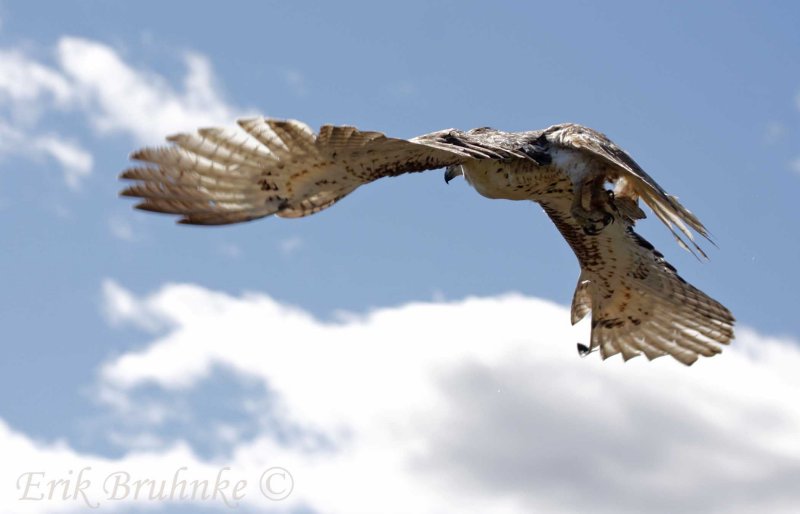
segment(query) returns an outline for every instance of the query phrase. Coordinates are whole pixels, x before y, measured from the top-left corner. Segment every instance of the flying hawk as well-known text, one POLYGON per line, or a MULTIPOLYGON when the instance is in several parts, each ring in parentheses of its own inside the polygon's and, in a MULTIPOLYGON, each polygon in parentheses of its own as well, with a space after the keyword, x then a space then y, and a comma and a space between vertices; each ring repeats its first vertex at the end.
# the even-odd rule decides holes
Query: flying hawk
POLYGON ((714 356, 733 338, 733 316, 725 307, 682 279, 657 250, 632 229, 636 221, 646 216, 637 204, 640 197, 669 229, 682 247, 706 256, 694 241, 690 228, 708 240, 708 232, 699 220, 655 182, 630 156, 601 133, 579 125, 566 123, 528 132, 505 132, 488 128, 442 130, 408 140, 390 138, 379 132, 362 131, 350 126, 323 126, 316 135, 304 122, 256 117, 237 121, 240 128, 208 128, 167 138, 171 146, 140 149, 130 157, 144 164, 123 171, 121 178, 135 181, 121 195, 143 198, 138 209, 180 215, 180 224, 221 225, 248 221, 274 214, 284 218, 304 217, 329 207, 359 187, 380 178, 446 167, 445 181, 460 175, 484 197, 534 201, 540 204, 576 254, 581 270, 570 313, 573 325, 592 312, 590 346, 577 345, 583 353, 598 349, 603 359, 619 353, 625 360, 643 354, 650 360, 667 354, 689 366, 700 356, 714 356))

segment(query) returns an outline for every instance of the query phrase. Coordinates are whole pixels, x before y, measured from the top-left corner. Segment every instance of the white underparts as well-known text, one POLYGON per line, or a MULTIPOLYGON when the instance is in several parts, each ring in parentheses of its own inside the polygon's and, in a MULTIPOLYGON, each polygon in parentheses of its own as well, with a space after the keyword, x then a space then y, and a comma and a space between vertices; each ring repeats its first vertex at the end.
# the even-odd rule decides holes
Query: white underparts
POLYGON ((570 179, 574 186, 586 180, 591 173, 591 160, 580 153, 575 151, 564 149, 554 149, 551 151, 552 163, 563 171, 570 179))

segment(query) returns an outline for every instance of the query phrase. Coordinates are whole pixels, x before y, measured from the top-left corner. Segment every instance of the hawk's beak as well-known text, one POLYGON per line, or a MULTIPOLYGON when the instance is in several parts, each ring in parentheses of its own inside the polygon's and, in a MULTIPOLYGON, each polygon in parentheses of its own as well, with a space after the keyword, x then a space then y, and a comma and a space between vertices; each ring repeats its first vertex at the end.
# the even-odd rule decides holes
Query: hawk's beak
POLYGON ((458 176, 463 175, 463 170, 461 165, 453 165, 447 167, 444 176, 445 182, 448 183, 453 179, 458 176))

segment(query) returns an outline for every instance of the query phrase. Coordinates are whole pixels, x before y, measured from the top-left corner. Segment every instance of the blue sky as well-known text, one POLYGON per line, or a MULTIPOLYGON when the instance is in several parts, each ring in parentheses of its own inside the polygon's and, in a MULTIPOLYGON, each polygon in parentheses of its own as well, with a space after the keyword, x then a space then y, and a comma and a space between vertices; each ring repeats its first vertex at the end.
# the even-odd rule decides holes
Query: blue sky
MULTIPOLYGON (((281 375, 246 368, 246 361, 219 354, 215 345, 240 347, 223 328, 236 321, 222 315, 217 342, 207 341, 177 358, 206 363, 161 369, 158 349, 196 332, 196 317, 179 315, 182 288, 190 288, 199 311, 218 301, 244 308, 263 296, 283 308, 301 310, 306 329, 325 322, 364 324, 385 337, 385 327, 368 316, 376 308, 411 317, 403 306, 415 302, 464 307, 439 327, 423 315, 412 348, 423 353, 451 347, 449 329, 469 308, 469 297, 530 306, 508 344, 531 339, 520 362, 539 362, 541 345, 555 345, 575 374, 585 367, 610 381, 628 368, 578 359, 570 333, 536 328, 551 304, 568 305, 579 270, 573 255, 537 205, 484 200, 459 179, 446 186, 439 171, 372 183, 325 213, 298 220, 273 219, 218 229, 175 226, 170 218, 132 211, 130 201, 116 197, 129 151, 176 131, 232 123, 237 116, 256 113, 301 119, 312 126, 342 122, 404 138, 449 127, 492 126, 507 130, 527 130, 573 120, 606 132, 707 225, 720 249, 710 248, 710 262, 700 263, 677 247, 657 221, 646 219, 638 228, 690 281, 728 306, 748 332, 750 353, 776 341, 789 362, 800 334, 796 266, 800 251, 795 200, 800 189, 800 30, 800 8, 793 2, 752 3, 522 2, 492 5, 459 2, 339 3, 244 2, 223 8, 220 3, 86 2, 40 4, 4 1, 0 3, 0 229, 10 236, 0 255, 0 314, 4 340, 0 371, 0 419, 14 436, 46 446, 61 440, 79 459, 122 459, 136 451, 163 451, 185 444, 197 462, 235 457, 237 445, 266 440, 278 443, 309 436, 301 426, 348 426, 339 416, 291 411, 304 402, 280 388, 281 375), (182 416, 130 416, 125 401, 158 411, 168 404, 182 416), (233 440, 199 426, 226 421, 238 427, 233 440), (148 365, 126 367, 127 358, 138 355, 148 365), (247 407, 254 402, 264 412, 257 419, 247 407)), ((479 362, 429 380, 459 394, 484 378, 479 362)), ((358 511, 360 507, 309 490, 292 508, 323 512, 358 511)), ((757 374, 781 373, 725 353, 706 369, 726 378, 725 365, 757 374)), ((338 361, 345 375, 389 363, 382 358, 338 361)), ((502 354, 477 354, 499 364, 492 377, 524 375, 502 354)), ((707 382, 654 362, 668 387, 673 379, 707 382)), ((433 378, 440 366, 470 361, 455 355, 452 362, 421 358, 433 378)), ((636 364, 629 380, 646 375, 646 363, 636 364)), ((309 382, 330 376, 297 369, 309 382)), ((559 313, 558 323, 568 330, 568 314, 559 313)), ((51 502, 29 508, 61 509, 51 502)), ((313 437, 337 439, 323 429, 313 437)))

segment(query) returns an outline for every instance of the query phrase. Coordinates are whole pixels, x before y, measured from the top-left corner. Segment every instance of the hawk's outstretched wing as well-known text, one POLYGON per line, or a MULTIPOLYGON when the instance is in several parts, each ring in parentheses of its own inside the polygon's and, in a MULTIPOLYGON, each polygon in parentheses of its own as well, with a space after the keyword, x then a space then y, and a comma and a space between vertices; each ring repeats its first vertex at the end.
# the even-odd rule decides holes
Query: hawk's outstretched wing
POLYGON ((283 217, 302 217, 327 208, 359 186, 383 177, 440 168, 460 163, 472 151, 436 142, 446 131, 409 140, 390 138, 378 132, 361 131, 349 126, 323 126, 317 135, 308 126, 298 121, 253 118, 238 121, 241 129, 201 129, 195 134, 179 134, 168 138, 174 146, 142 149, 131 155, 133 159, 147 164, 124 171, 121 178, 139 181, 123 191, 122 195, 144 198, 136 207, 144 210, 181 215, 180 223, 207 225, 228 224, 252 220, 273 214, 283 217))

